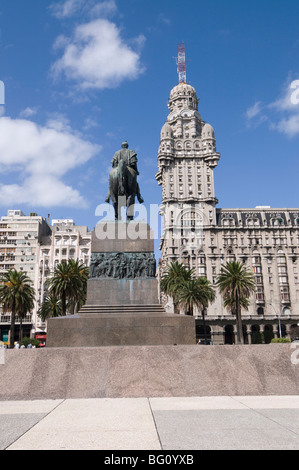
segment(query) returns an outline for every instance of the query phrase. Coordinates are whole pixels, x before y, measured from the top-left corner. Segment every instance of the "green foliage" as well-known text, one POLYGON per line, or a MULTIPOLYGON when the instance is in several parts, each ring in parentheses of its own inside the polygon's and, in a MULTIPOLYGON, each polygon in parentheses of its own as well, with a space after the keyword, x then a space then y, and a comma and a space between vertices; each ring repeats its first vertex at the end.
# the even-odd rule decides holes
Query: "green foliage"
POLYGON ((248 308, 248 303, 246 301, 254 291, 256 286, 254 275, 246 269, 241 262, 234 261, 226 262, 226 265, 222 267, 216 284, 228 306, 236 310, 240 305, 244 308, 248 308))
POLYGON ((215 292, 209 281, 204 277, 199 278, 194 278, 187 281, 183 281, 177 291, 177 300, 179 304, 186 307, 191 314, 193 314, 193 309, 195 305, 200 311, 208 307, 209 303, 214 301, 216 296, 215 292))
POLYGON ((51 294, 61 301, 61 311, 62 315, 66 315, 67 308, 67 304, 69 302, 71 313, 74 313, 75 308, 82 306, 85 302, 86 296, 87 282, 89 274, 89 269, 84 265, 79 262, 79 260, 68 259, 67 261, 63 261, 56 267, 52 276, 49 281, 49 293, 51 294))
MULTIPOLYGON (((241 314, 241 309, 243 308, 247 310, 249 305, 249 297, 255 290, 256 285, 254 275, 244 267, 243 263, 235 261, 226 262, 226 265, 222 267, 219 275, 218 276, 216 285, 219 289, 223 297, 225 306, 236 314, 237 326, 237 337, 239 343, 243 343, 242 323, 241 314)), ((261 341, 258 337, 255 341, 261 341)))
POLYGON ((54 294, 51 292, 47 294, 38 311, 38 314, 44 323, 48 318, 61 316, 62 314, 61 300, 54 294))
POLYGON ((283 337, 281 338, 273 338, 271 341, 271 343, 291 343, 291 340, 288 338, 283 337))
POLYGON ((23 345, 27 348, 29 344, 32 344, 32 346, 38 347, 40 343, 40 341, 39 340, 34 338, 25 337, 19 342, 20 346, 23 345))
POLYGON ((12 269, 1 275, 0 282, 0 300, 4 312, 11 312, 10 348, 14 348, 15 315, 18 315, 21 320, 32 309, 34 305, 35 291, 31 285, 32 283, 29 277, 23 272, 12 269))
POLYGON ((161 290, 166 294, 172 297, 175 302, 177 295, 178 291, 183 281, 190 281, 193 275, 193 271, 188 270, 183 264, 176 261, 168 265, 161 279, 161 290))
POLYGON ((161 291, 172 297, 175 305, 180 305, 186 308, 186 313, 192 315, 194 306, 196 306, 201 310, 208 307, 209 303, 214 301, 216 296, 215 292, 209 281, 204 277, 197 278, 194 273, 194 270, 188 270, 182 263, 174 262, 167 266, 166 270, 161 279, 161 291))

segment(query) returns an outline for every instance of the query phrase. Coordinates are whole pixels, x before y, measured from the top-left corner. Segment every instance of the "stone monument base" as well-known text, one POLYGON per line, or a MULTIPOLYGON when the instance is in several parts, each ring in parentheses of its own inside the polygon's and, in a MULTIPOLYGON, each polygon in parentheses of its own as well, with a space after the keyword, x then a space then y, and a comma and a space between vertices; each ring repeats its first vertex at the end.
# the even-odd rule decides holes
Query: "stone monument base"
POLYGON ((157 345, 190 344, 195 344, 195 321, 193 317, 180 315, 174 315, 156 312, 153 306, 147 306, 147 310, 137 313, 137 307, 127 310, 120 306, 109 307, 109 313, 103 309, 103 313, 91 313, 85 312, 81 315, 69 315, 64 317, 52 318, 48 320, 47 347, 96 347, 100 346, 157 345))
POLYGON ((87 300, 87 306, 98 305, 112 305, 119 304, 117 305, 130 304, 159 304, 157 280, 155 279, 120 279, 116 280, 112 279, 91 279, 88 281, 87 300))
POLYGON ((154 238, 149 226, 144 222, 133 222, 126 223, 120 222, 107 222, 98 224, 92 233, 91 248, 90 279, 88 279, 86 304, 76 315, 47 319, 47 347, 91 347, 108 346, 173 345, 196 344, 195 319, 190 316, 167 314, 159 302, 158 289, 158 282, 155 277, 156 265, 154 254, 154 238))

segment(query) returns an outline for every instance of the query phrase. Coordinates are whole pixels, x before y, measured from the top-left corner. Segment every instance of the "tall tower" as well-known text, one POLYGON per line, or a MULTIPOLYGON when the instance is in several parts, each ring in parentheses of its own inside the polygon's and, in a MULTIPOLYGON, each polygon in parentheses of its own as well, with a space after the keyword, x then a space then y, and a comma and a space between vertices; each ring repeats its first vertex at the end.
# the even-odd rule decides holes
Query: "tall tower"
POLYGON ((186 82, 185 52, 181 43, 178 48, 178 65, 179 83, 171 90, 168 103, 169 113, 166 121, 162 128, 158 156, 158 170, 156 177, 158 184, 162 186, 162 201, 161 212, 163 216, 163 231, 161 241, 162 260, 164 264, 178 259, 191 267, 197 267, 197 259, 200 254, 204 238, 204 229, 216 224, 216 211, 215 207, 218 202, 215 196, 213 170, 217 165, 220 155, 216 150, 216 144, 214 131, 211 125, 203 121, 198 111, 198 99, 195 89, 186 82))

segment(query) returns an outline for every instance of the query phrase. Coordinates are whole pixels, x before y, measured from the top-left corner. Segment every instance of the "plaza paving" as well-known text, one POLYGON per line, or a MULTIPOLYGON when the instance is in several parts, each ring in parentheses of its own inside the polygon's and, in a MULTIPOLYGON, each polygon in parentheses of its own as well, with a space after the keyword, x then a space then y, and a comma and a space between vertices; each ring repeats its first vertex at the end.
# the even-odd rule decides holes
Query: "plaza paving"
POLYGON ((299 396, 295 395, 275 396, 216 396, 202 397, 100 398, 15 401, 0 401, 0 450, 77 450, 136 451, 140 450, 153 451, 168 451, 244 449, 255 450, 299 450, 299 396))

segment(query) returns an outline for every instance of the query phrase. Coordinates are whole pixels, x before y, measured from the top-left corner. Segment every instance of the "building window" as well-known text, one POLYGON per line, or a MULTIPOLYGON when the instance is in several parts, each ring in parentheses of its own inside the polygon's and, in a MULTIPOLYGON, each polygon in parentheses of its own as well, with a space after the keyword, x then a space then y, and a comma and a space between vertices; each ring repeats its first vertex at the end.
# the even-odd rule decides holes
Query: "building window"
POLYGON ((288 303, 289 299, 289 294, 288 287, 282 287, 280 288, 281 300, 283 301, 287 301, 288 303))
POLYGON ((284 220, 280 217, 275 217, 277 218, 273 218, 272 221, 272 225, 275 226, 280 226, 284 225, 284 220))

